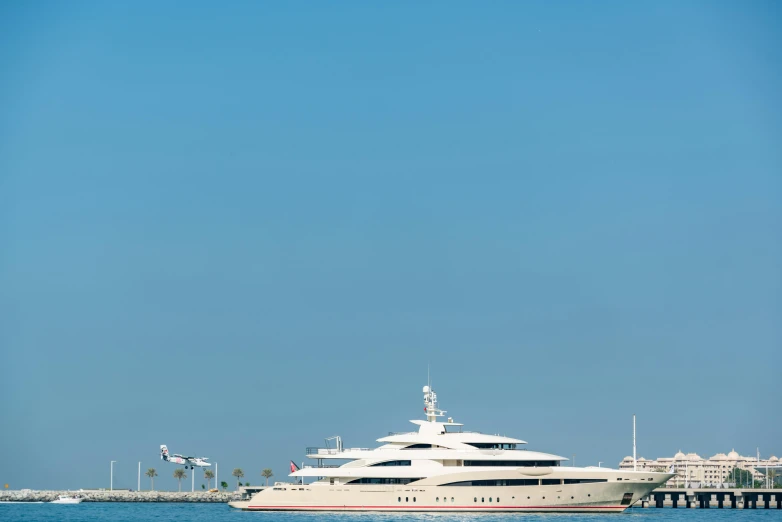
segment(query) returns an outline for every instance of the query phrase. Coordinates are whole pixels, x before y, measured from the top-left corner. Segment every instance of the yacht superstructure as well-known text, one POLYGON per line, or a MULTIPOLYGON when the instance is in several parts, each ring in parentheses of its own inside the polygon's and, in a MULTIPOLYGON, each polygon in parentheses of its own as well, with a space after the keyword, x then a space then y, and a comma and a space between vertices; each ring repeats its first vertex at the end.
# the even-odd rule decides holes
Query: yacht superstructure
POLYGON ((412 420, 418 431, 391 434, 378 440, 382 445, 376 448, 344 448, 340 437, 333 437, 335 447, 307 448, 307 457, 315 460, 315 465, 297 469, 288 475, 297 479, 296 483, 277 483, 257 493, 249 500, 230 502, 231 507, 247 510, 322 511, 427 511, 499 512, 534 511, 567 512, 622 512, 643 496, 666 482, 673 474, 642 471, 623 471, 595 467, 579 468, 560 465, 568 459, 560 456, 521 449, 525 441, 503 436, 463 431, 463 424, 454 422, 452 418, 442 421, 445 411, 439 409, 436 392, 426 385, 423 389, 426 420, 412 420), (341 465, 327 464, 336 461, 349 461, 341 465), (307 484, 305 478, 314 478, 313 482, 307 484))

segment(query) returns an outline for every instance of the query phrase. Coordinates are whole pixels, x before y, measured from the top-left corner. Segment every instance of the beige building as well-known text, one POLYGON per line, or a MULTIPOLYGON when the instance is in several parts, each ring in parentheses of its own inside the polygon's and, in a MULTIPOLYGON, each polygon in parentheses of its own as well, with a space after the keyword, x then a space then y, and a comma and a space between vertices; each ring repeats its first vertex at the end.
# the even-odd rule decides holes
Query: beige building
MULTIPOLYGON (((642 457, 637 459, 637 471, 668 471, 672 468, 677 475, 666 483, 667 487, 685 486, 696 487, 724 487, 733 468, 750 471, 756 480, 765 480, 766 476, 754 468, 761 466, 775 466, 780 464, 780 461, 775 455, 766 460, 743 456, 733 450, 727 454, 719 453, 706 460, 695 453, 684 454, 680 451, 672 457, 663 457, 656 460, 647 460, 642 457)), ((623 459, 619 466, 622 470, 633 470, 633 458, 629 456, 623 459)))

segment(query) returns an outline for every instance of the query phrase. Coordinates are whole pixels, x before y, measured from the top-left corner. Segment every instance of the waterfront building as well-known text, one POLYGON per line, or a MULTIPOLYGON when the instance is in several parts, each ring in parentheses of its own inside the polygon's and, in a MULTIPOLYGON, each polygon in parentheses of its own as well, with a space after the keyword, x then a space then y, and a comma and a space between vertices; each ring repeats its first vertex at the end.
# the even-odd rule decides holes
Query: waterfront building
MULTIPOLYGON (((741 455, 733 450, 726 454, 719 453, 707 459, 700 456, 696 453, 684 453, 679 451, 672 457, 662 457, 655 460, 648 460, 642 457, 637 459, 636 465, 637 471, 663 471, 676 473, 666 484, 667 487, 685 486, 694 487, 726 487, 729 481, 730 474, 734 468, 750 472, 755 480, 764 481, 766 477, 765 469, 777 469, 782 462, 774 455, 765 460, 741 455)), ((626 456, 618 467, 623 470, 633 470, 633 457, 626 456)))

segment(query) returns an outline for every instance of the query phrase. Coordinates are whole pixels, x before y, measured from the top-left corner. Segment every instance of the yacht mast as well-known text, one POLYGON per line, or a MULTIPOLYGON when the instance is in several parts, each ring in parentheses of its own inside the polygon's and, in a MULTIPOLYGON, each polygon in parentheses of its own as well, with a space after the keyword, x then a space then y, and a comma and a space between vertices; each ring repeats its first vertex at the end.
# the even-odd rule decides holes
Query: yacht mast
POLYGON ((436 422, 438 417, 442 416, 446 413, 444 410, 440 410, 437 406, 437 396, 433 389, 428 385, 423 387, 424 399, 424 409, 428 422, 436 422))
POLYGON ((634 413, 633 415, 633 470, 637 472, 636 450, 636 417, 634 413))

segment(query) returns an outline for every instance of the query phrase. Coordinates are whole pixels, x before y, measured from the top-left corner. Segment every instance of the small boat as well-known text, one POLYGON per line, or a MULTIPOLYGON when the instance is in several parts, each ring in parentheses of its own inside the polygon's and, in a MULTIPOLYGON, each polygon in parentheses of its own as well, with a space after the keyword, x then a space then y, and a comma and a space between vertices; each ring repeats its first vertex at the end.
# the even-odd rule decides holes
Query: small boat
POLYGON ((50 502, 50 503, 61 504, 77 504, 82 503, 83 499, 79 497, 72 497, 68 495, 59 495, 57 499, 50 502))

